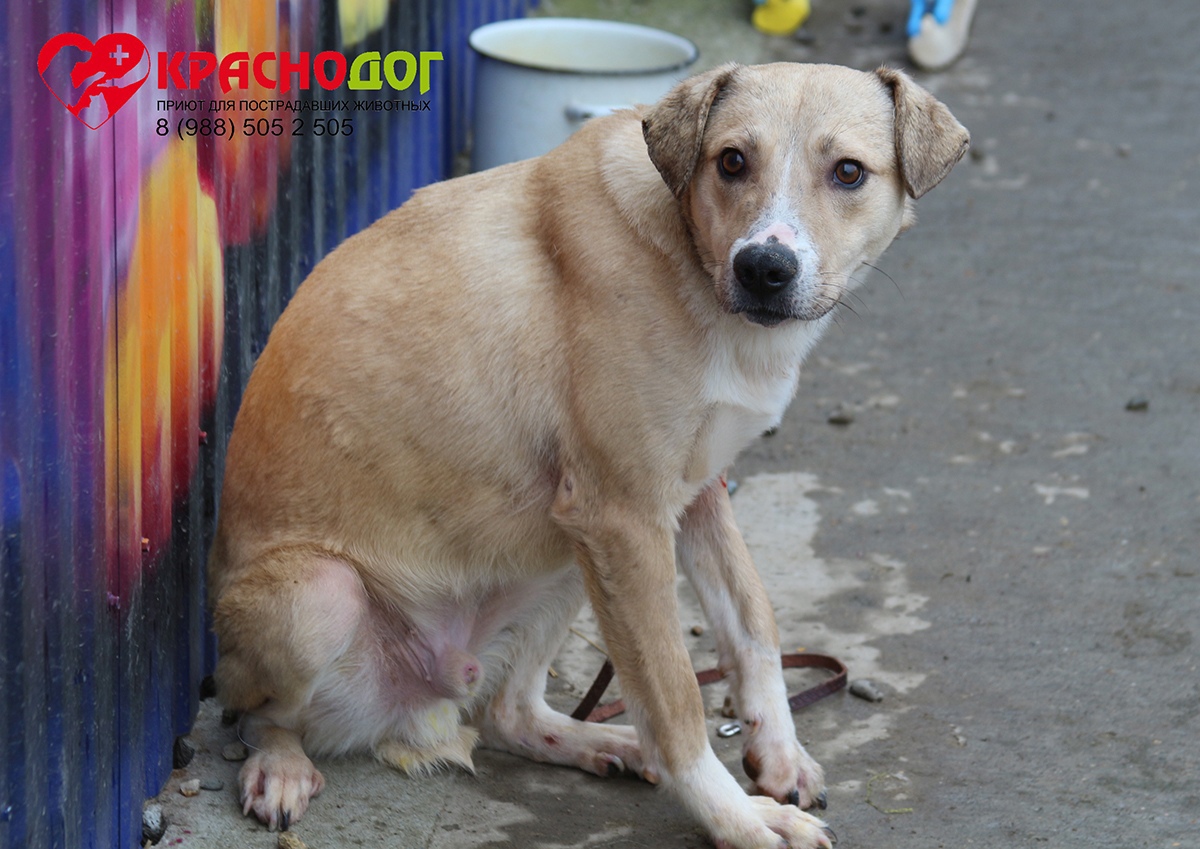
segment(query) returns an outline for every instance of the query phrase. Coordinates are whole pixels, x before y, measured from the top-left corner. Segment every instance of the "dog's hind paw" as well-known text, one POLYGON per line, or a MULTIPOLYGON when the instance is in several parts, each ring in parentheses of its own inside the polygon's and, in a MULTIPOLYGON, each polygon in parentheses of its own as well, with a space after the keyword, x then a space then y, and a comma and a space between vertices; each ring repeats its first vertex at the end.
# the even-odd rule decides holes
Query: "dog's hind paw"
POLYGON ((490 707, 482 727, 482 745, 496 750, 505 751, 537 761, 575 767, 602 777, 614 777, 627 773, 639 776, 652 783, 657 783, 657 774, 647 768, 636 733, 631 726, 611 726, 576 720, 551 710, 544 703, 521 710, 507 710, 495 704, 490 707))
POLYGON ((320 793, 324 786, 324 778, 303 752, 260 750, 253 752, 241 769, 239 776, 243 813, 247 815, 251 813, 272 831, 278 830, 285 831, 306 813, 311 799, 320 793))

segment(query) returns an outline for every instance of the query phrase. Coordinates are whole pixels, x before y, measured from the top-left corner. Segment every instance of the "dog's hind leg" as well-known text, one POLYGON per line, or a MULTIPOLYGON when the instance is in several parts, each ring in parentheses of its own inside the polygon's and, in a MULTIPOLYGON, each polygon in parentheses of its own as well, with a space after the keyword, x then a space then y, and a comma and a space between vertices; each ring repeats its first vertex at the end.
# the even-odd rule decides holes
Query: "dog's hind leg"
POLYGON ((483 746, 527 757, 536 761, 576 767, 601 776, 613 776, 627 770, 647 778, 635 730, 629 726, 609 726, 575 720, 550 708, 544 700, 547 671, 586 595, 578 567, 573 564, 562 572, 555 583, 525 607, 522 618, 509 626, 506 642, 511 663, 510 670, 477 718, 483 746))
POLYGON ((306 714, 316 688, 350 649, 366 611, 366 594, 354 569, 341 560, 306 549, 287 549, 269 553, 223 588, 214 610, 214 623, 221 647, 215 676, 219 695, 226 706, 244 713, 238 731, 251 752, 239 775, 243 813, 252 813, 271 829, 286 828, 304 814, 311 798, 319 794, 325 782, 303 749, 302 738, 306 730, 306 714))

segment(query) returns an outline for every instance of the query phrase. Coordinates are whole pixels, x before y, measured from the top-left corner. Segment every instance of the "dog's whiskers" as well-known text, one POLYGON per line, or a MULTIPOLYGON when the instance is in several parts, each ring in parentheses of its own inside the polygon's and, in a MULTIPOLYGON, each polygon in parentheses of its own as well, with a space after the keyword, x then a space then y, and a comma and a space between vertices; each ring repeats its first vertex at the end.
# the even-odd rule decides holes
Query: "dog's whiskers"
POLYGON ((832 303, 831 309, 842 308, 850 312, 858 318, 859 313, 842 299, 839 298, 832 303))
MULTIPOLYGON (((850 292, 845 292, 843 296, 847 295, 854 298, 863 308, 867 308, 867 303, 857 292, 849 291, 850 292)), ((842 302, 842 298, 840 297, 838 298, 840 304, 842 302)))
POLYGON ((879 267, 871 263, 865 262, 862 264, 874 270, 888 279, 895 287, 904 300, 904 293, 895 278, 879 267))

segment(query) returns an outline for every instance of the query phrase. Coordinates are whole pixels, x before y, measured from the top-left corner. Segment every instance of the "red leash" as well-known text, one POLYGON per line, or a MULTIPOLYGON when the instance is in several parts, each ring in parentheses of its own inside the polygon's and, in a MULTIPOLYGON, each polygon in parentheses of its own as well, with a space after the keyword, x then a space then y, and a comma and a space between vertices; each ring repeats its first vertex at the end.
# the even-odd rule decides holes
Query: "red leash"
MULTIPOLYGON (((829 679, 789 697, 789 707, 794 712, 846 687, 848 672, 846 666, 838 659, 827 655, 803 653, 781 655, 782 668, 819 668, 835 673, 829 679)), ((587 693, 572 714, 572 718, 595 722, 603 722, 624 712, 626 708, 621 699, 599 706, 599 702, 614 675, 614 670, 610 660, 606 658, 605 662, 587 693)), ((696 672, 698 683, 703 686, 720 680, 725 676, 716 668, 696 672)))

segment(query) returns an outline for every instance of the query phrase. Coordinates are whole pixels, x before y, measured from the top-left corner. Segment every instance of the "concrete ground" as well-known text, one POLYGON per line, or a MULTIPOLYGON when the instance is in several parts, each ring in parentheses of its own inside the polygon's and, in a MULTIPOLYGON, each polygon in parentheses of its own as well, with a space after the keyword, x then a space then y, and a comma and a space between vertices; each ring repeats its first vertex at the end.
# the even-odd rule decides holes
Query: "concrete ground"
MULTIPOLYGON (((796 715, 800 735, 828 772, 830 821, 845 847, 1200 847, 1200 685, 1195 638, 1200 622, 1200 118, 1200 6, 1192 0, 1075 3, 981 0, 969 52, 951 71, 920 77, 973 132, 973 153, 920 206, 922 222, 891 249, 810 361, 798 398, 777 435, 759 441, 737 462, 734 506, 775 600, 786 646, 836 654, 887 694, 876 704, 842 693, 796 715)), ((293 832, 311 847, 701 847, 709 844, 669 798, 637 780, 605 779, 480 751, 475 776, 452 772, 418 782, 364 758, 320 764, 329 786, 293 832)), ((748 27, 748 3, 544 0, 549 11, 627 19, 667 27, 700 43, 705 67, 727 59, 831 61, 868 68, 883 62, 904 65, 904 0, 818 0, 804 40, 761 36, 748 27)), ((233 735, 210 700, 192 736, 201 750, 158 799, 171 823, 161 845, 269 847, 277 840, 236 811, 233 764, 219 756, 233 735), (177 785, 190 777, 222 780, 226 789, 185 799, 177 785)), ((601 655, 573 634, 557 666, 552 695, 564 707, 587 685, 601 655)), ((740 776, 738 738, 714 738, 717 751, 740 776)), ((711 639, 687 634, 697 665, 712 665, 711 639)), ((685 630, 702 619, 684 590, 685 630)), ((715 729, 720 685, 708 694, 715 729)))

